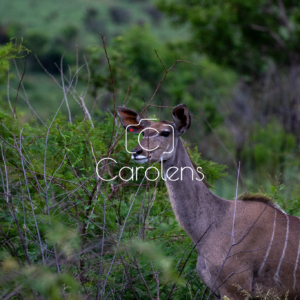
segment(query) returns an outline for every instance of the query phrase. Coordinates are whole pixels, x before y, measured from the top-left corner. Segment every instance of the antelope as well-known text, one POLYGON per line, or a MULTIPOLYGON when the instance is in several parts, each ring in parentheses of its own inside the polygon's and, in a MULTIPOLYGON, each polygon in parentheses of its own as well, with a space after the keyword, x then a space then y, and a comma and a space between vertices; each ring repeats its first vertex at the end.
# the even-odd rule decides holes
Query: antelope
POLYGON ((257 296, 259 290, 266 294, 270 289, 275 290, 280 297, 284 296, 288 291, 288 299, 295 299, 300 293, 300 270, 299 265, 300 243, 300 219, 285 213, 270 199, 264 196, 254 195, 245 196, 235 201, 227 200, 214 195, 208 188, 195 170, 182 141, 181 136, 191 126, 191 118, 188 108, 181 103, 172 110, 172 122, 166 121, 154 122, 150 120, 145 120, 143 116, 132 110, 124 107, 118 107, 117 113, 124 128, 133 133, 139 133, 143 132, 144 136, 139 145, 133 149, 132 159, 139 163, 150 163, 161 162, 169 197, 176 219, 195 244, 198 255, 196 270, 200 278, 217 300, 226 296, 232 299, 245 299, 245 290, 253 297, 257 296), (175 173, 176 168, 180 168, 190 167, 182 178, 175 173))

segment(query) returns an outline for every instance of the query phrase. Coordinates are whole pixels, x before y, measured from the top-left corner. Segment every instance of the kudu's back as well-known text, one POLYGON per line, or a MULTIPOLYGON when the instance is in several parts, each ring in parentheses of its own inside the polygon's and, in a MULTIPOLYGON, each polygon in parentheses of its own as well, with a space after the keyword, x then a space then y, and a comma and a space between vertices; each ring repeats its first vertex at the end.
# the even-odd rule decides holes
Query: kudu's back
POLYGON ((300 232, 300 219, 286 214, 279 209, 258 201, 237 201, 236 210, 234 201, 230 201, 231 205, 221 218, 214 224, 207 235, 198 246, 199 255, 197 268, 199 275, 208 286, 210 290, 220 296, 226 295, 231 299, 245 299, 245 292, 249 292, 253 298, 259 295, 272 294, 275 300, 275 295, 283 298, 288 291, 288 299, 293 299, 300 294, 300 270, 299 266, 300 232), (234 222, 234 231, 231 230, 234 222))

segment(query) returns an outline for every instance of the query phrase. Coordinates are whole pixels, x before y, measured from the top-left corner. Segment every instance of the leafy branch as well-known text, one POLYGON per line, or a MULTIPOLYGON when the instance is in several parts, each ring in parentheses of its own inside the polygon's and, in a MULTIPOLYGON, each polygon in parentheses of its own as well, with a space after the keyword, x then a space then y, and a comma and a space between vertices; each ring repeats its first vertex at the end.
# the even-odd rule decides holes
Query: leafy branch
POLYGON ((12 38, 10 42, 5 45, 5 46, 0 48, 0 66, 8 68, 8 60, 15 58, 20 58, 24 57, 30 53, 30 50, 26 48, 23 44, 23 40, 22 38, 20 43, 18 43, 17 38, 12 38))

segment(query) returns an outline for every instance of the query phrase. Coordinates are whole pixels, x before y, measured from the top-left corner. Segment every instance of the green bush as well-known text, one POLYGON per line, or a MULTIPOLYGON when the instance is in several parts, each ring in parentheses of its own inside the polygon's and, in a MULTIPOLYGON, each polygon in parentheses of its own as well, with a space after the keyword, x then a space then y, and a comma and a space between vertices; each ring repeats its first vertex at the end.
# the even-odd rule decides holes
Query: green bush
MULTIPOLYGON (((59 113, 43 125, 37 120, 38 124, 22 124, 18 118, 2 112, 0 118, 2 136, 0 165, 2 184, 0 188, 0 239, 3 246, 0 261, 1 294, 17 298, 78 299, 89 297, 95 298, 98 293, 101 299, 114 295, 124 299, 156 297, 158 290, 161 298, 166 299, 171 292, 173 299, 185 299, 187 294, 193 297, 204 290, 204 286, 199 280, 195 270, 197 257, 190 239, 178 225, 169 202, 166 188, 162 180, 157 182, 147 181, 140 173, 137 180, 124 183, 119 177, 107 183, 99 178, 96 172, 98 160, 108 156, 118 161, 118 165, 112 166, 102 174, 103 165, 98 165, 98 171, 102 178, 110 179, 111 174, 117 174, 121 166, 128 165, 131 156, 125 151, 123 130, 119 130, 116 136, 114 128, 121 126, 108 113, 104 120, 93 125, 90 120, 78 117, 72 124, 66 122, 66 117, 59 113), (175 283, 177 289, 171 289, 175 283), (118 143, 111 147, 118 139, 118 143)), ((220 176, 223 168, 201 159, 196 148, 190 154, 196 162, 202 164, 211 183, 220 176)), ((130 177, 127 170, 121 175, 125 178, 130 177)), ((133 147, 135 141, 129 140, 129 147, 133 147)))

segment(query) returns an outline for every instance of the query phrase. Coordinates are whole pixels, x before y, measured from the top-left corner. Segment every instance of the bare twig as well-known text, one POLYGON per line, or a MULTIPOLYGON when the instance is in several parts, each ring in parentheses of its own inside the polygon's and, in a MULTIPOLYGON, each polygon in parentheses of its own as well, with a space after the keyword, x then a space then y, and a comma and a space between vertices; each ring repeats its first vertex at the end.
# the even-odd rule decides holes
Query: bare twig
POLYGON ((124 107, 126 103, 128 98, 130 88, 133 74, 135 70, 138 65, 139 64, 136 64, 133 69, 131 75, 127 90, 126 96, 124 102, 123 101, 123 105, 124 107))
POLYGON ((260 25, 252 24, 251 23, 250 27, 255 30, 258 31, 264 32, 269 34, 278 44, 280 46, 284 49, 286 49, 286 45, 284 41, 281 39, 279 35, 268 28, 265 27, 260 25))
POLYGON ((115 92, 114 79, 111 66, 110 63, 106 48, 105 42, 105 38, 104 35, 101 34, 101 37, 107 61, 109 66, 111 78, 112 83, 113 97, 114 111, 113 122, 113 126, 112 133, 108 148, 110 148, 110 147, 112 143, 112 138, 114 133, 115 127, 116 108, 115 106, 116 104, 115 92))
POLYGON ((16 96, 13 110, 12 124, 13 130, 13 135, 14 133, 14 120, 15 116, 17 118, 16 110, 16 106, 19 93, 19 90, 21 86, 22 82, 23 79, 25 74, 26 68, 26 61, 24 61, 24 69, 21 79, 20 79, 18 87, 16 96))
MULTIPOLYGON (((141 112, 141 114, 148 108, 154 99, 154 98, 158 91, 162 83, 166 77, 169 72, 174 68, 177 63, 182 62, 188 63, 190 64, 197 65, 193 63, 188 61, 182 60, 177 60, 169 69, 163 68, 166 70, 165 72, 162 78, 158 84, 155 91, 147 105, 145 106, 141 112)), ((158 57, 160 59, 157 52, 156 53, 156 54, 158 57)))
MULTIPOLYGON (((211 224, 210 224, 208 228, 206 230, 201 236, 197 242, 195 244, 190 253, 188 257, 183 265, 183 266, 179 274, 180 277, 187 263, 195 249, 198 245, 202 239, 207 233, 211 227, 214 223, 213 223, 211 224)), ((178 279, 177 282, 174 284, 173 285, 169 294, 168 295, 167 300, 170 299, 176 286, 178 282, 178 279)))
POLYGON ((62 55, 60 63, 61 75, 62 87, 64 95, 64 97, 66 105, 68 112, 69 117, 69 121, 72 125, 72 120, 71 113, 68 102, 67 95, 65 87, 63 72, 63 56, 65 55, 62 55))
POLYGON ((234 232, 235 223, 236 213, 237 203, 238 187, 239 178, 240 170, 240 163, 239 161, 238 172, 237 179, 236 190, 235 203, 233 217, 232 231, 231 236, 231 241, 233 245, 235 243, 234 232))

